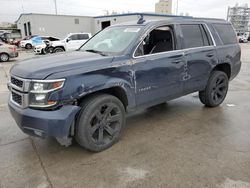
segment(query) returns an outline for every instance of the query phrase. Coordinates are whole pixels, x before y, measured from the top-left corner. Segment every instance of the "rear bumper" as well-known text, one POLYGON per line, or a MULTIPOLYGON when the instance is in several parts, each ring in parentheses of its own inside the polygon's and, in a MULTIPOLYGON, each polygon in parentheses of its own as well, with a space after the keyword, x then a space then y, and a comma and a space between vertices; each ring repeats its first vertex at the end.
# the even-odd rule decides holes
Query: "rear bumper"
POLYGON ((13 58, 18 57, 19 53, 18 55, 18 52, 14 52, 9 54, 10 58, 13 58))
POLYGON ((235 64, 234 64, 231 70, 232 72, 231 71, 231 76, 230 80, 232 80, 239 74, 241 67, 242 63, 243 62, 239 61, 235 64))
POLYGON ((62 138, 68 136, 69 134, 71 124, 74 122, 76 114, 81 109, 77 106, 69 105, 64 106, 58 110, 52 111, 44 111, 31 109, 29 108, 23 109, 17 106, 10 101, 9 102, 9 108, 12 115, 20 129, 25 133, 34 136, 43 137, 41 138, 49 137, 53 137, 62 138))

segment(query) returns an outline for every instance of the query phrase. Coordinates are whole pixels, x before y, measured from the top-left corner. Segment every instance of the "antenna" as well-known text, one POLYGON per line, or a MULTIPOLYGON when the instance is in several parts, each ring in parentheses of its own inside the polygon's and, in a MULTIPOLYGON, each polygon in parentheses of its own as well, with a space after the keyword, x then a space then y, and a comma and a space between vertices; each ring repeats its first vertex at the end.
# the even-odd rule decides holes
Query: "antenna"
POLYGON ((138 24, 143 24, 145 21, 143 15, 141 14, 139 19, 137 23, 138 24))

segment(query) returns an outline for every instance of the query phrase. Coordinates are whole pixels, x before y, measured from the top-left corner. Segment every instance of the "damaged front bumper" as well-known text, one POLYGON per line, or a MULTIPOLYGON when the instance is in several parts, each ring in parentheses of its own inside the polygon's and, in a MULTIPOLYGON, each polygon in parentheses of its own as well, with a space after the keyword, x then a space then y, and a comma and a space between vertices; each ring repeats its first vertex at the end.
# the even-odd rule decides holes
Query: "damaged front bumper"
POLYGON ((43 138, 50 137, 54 137, 59 139, 57 140, 63 140, 64 138, 68 138, 70 134, 70 128, 74 123, 76 114, 80 109, 80 107, 71 105, 66 105, 61 107, 60 109, 52 111, 44 111, 27 108, 24 109, 17 106, 10 101, 9 102, 9 108, 11 113, 17 124, 23 132, 29 135, 35 136, 43 138))

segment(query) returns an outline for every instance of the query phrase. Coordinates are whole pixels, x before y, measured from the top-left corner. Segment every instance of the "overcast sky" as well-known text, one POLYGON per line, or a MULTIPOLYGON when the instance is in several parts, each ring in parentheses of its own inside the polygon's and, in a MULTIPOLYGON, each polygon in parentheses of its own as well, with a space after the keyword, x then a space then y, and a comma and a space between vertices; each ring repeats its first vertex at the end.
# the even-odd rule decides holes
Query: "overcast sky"
MULTIPOLYGON (((92 0, 57 0, 58 14, 83 15, 95 16, 99 15, 103 15, 107 10, 111 13, 112 11, 116 11, 120 13, 125 12, 154 12, 154 5, 159 0, 92 0)), ((54 0, 0 0, 0 22, 15 22, 21 13, 43 13, 54 14, 55 12, 54 0)), ((227 10, 227 6, 234 6, 237 2, 240 4, 245 4, 250 0, 207 0, 203 1, 191 0, 179 0, 179 8, 178 13, 189 13, 189 15, 197 17, 203 17, 226 18, 227 10)), ((176 14, 176 1, 178 0, 173 0, 173 13, 176 14)))

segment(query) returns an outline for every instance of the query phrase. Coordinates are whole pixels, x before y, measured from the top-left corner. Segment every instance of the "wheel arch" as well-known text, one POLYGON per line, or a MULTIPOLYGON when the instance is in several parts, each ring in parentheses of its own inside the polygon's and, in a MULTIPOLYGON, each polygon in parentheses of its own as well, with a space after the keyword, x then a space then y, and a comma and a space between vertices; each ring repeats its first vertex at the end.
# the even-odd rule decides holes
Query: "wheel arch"
POLYGON ((55 48, 60 48, 64 50, 65 51, 66 51, 64 46, 57 46, 53 47, 53 50, 57 49, 55 48))
POLYGON ((118 98, 123 104, 125 109, 127 108, 129 104, 129 100, 126 92, 122 87, 118 86, 111 86, 113 87, 105 88, 88 93, 85 95, 79 98, 78 101, 79 104, 83 102, 89 98, 95 95, 102 94, 102 93, 107 94, 109 94, 118 98))
POLYGON ((221 71, 226 73, 228 77, 229 80, 231 76, 231 65, 228 63, 222 63, 217 65, 213 68, 212 72, 216 70, 221 71))
POLYGON ((26 49, 29 44, 32 48, 32 44, 30 43, 26 43, 25 46, 26 49))

